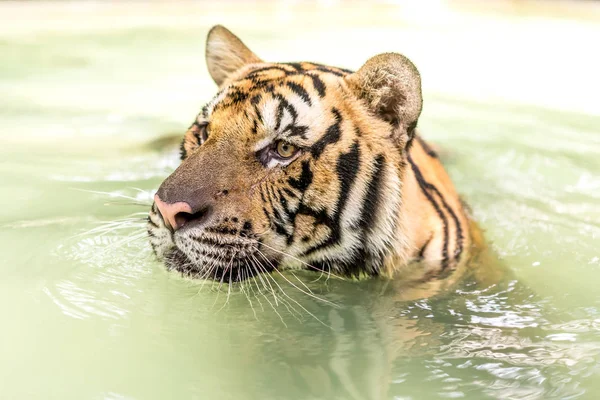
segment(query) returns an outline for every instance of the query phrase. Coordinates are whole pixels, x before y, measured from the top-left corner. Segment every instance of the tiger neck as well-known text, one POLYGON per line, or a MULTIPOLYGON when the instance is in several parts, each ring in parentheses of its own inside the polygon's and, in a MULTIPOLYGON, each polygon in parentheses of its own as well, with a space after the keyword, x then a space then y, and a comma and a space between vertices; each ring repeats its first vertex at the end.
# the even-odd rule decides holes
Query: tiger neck
POLYGON ((424 267, 422 272, 429 274, 441 273, 455 269, 461 261, 467 258, 467 254, 471 241, 469 229, 470 223, 461 201, 449 177, 435 152, 420 137, 416 137, 406 157, 406 165, 402 174, 402 203, 399 215, 401 219, 398 235, 399 241, 384 264, 387 274, 393 275, 414 261, 420 261, 424 267))

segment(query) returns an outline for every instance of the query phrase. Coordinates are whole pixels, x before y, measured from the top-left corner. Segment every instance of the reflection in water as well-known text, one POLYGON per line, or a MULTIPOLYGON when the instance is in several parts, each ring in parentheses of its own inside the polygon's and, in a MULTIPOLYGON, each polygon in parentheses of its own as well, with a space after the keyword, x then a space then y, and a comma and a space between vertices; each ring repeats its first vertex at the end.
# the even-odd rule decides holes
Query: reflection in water
MULTIPOLYGON (((45 289, 46 293, 65 314, 73 318, 128 319, 132 308, 143 302, 146 312, 171 315, 167 325, 160 324, 153 327, 153 342, 191 335, 198 323, 210 327, 197 336, 202 341, 221 343, 212 349, 219 368, 227 372, 227 381, 238 382, 225 392, 245 394, 249 398, 324 399, 370 399, 451 397, 529 398, 578 396, 586 392, 580 387, 579 379, 599 372, 600 344, 596 339, 600 329, 600 319, 570 319, 508 274, 493 283, 481 283, 475 274, 467 274, 465 279, 432 296, 419 297, 425 290, 380 279, 355 282, 304 271, 273 276, 269 286, 257 279, 229 287, 213 282, 193 282, 168 272, 154 262, 144 241, 126 239, 137 237, 137 230, 129 228, 109 234, 78 237, 62 249, 62 255, 89 266, 45 289), (165 279, 169 285, 141 292, 135 289, 140 280, 151 279, 157 284, 165 279), (101 292, 87 289, 95 285, 104 288, 101 292)), ((194 365, 200 375, 209 365, 194 365)), ((503 269, 498 264, 490 264, 483 269, 503 269)))

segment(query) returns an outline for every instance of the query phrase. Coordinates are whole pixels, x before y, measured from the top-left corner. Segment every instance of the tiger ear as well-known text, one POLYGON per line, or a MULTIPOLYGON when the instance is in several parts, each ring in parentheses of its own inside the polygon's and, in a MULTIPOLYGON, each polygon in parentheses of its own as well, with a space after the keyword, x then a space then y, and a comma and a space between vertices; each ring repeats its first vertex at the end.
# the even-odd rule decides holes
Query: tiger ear
POLYGON ((240 39, 227 29, 220 25, 216 25, 208 33, 206 44, 206 59, 208 70, 215 83, 219 86, 233 73, 245 65, 253 63, 260 63, 263 61, 253 53, 240 39))
POLYGON ((412 62, 402 55, 395 53, 384 53, 371 58, 355 73, 349 75, 345 78, 349 87, 357 97, 363 100, 372 112, 392 125, 393 129, 393 135, 404 144, 408 143, 412 139, 416 125, 422 109, 422 99, 420 74, 412 62))

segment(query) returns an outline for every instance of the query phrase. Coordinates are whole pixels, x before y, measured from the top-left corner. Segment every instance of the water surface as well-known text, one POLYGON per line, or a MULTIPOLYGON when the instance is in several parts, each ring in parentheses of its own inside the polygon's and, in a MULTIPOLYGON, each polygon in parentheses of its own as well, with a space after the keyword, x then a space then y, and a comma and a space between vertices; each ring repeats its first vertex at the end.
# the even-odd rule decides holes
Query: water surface
POLYGON ((278 3, 272 7, 180 5, 67 5, 1 3, 0 14, 10 17, 0 32, 0 274, 1 334, 0 394, 2 398, 75 399, 152 399, 175 398, 223 399, 594 398, 600 397, 600 296, 597 289, 600 276, 600 102, 592 102, 600 66, 583 44, 599 33, 595 9, 575 15, 538 15, 533 9, 507 9, 491 16, 478 10, 424 10, 382 4, 364 12, 323 3, 312 9, 278 3), (431 298, 406 300, 395 286, 380 280, 349 282, 312 274, 276 275, 268 283, 275 296, 260 281, 242 291, 187 280, 166 271, 152 256, 143 227, 144 211, 159 183, 178 165, 177 140, 215 89, 203 65, 203 38, 210 24, 226 23, 267 59, 312 59, 355 68, 376 51, 397 50, 411 55, 424 76, 425 108, 420 126, 425 137, 440 145, 452 178, 483 228, 492 249, 510 273, 493 286, 477 285, 468 279, 431 298), (569 66, 562 58, 548 65, 561 52, 580 61, 577 76, 551 81, 569 66), (553 46, 535 40, 535 35, 572 39, 551 41, 553 46), (315 27, 301 36, 295 28, 304 26, 310 17, 315 27))

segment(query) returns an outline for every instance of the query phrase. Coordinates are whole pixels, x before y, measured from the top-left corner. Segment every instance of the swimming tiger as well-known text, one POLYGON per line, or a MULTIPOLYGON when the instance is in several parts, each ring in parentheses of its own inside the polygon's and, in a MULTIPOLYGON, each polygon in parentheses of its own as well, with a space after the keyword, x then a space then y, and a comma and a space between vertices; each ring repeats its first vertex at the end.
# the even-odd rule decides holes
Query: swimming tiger
POLYGON ((478 237, 474 225, 435 151, 417 132, 417 124, 422 108, 421 78, 418 70, 407 57, 394 53, 377 54, 355 72, 311 62, 270 63, 261 60, 232 33, 222 26, 215 26, 209 32, 205 49, 208 72, 220 89, 201 110, 185 134, 181 146, 181 164, 159 187, 148 217, 149 239, 155 254, 170 268, 190 277, 228 282, 242 281, 259 274, 288 269, 310 269, 348 277, 397 276, 415 280, 448 275, 467 262, 478 237))

